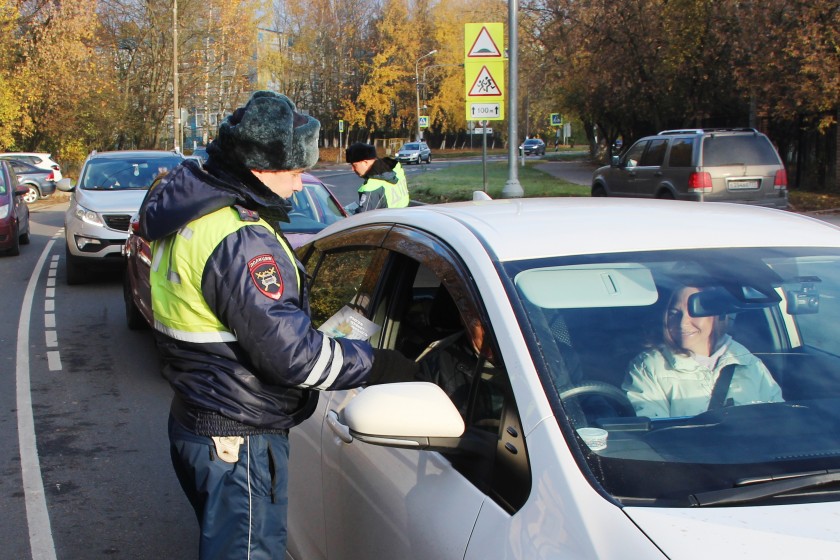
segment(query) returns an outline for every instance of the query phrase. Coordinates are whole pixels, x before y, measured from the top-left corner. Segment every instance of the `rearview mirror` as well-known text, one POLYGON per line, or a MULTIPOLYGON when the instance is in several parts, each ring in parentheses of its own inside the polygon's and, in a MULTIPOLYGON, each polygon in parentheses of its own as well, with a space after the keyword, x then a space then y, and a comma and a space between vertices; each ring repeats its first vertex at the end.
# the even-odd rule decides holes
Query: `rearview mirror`
POLYGON ((740 287, 741 294, 737 296, 732 291, 720 286, 706 288, 690 296, 687 305, 690 317, 704 317, 726 315, 756 309, 766 308, 775 306, 781 301, 781 297, 774 291, 767 293, 748 287, 740 287))

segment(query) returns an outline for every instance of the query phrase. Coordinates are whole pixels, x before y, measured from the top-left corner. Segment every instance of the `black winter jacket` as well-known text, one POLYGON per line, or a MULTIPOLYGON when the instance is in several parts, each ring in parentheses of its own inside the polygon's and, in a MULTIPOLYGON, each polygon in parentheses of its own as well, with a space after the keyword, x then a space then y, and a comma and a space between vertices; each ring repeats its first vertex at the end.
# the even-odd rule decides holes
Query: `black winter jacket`
MULTIPOLYGON (((185 427, 203 436, 283 433, 312 414, 317 402, 317 389, 339 389, 362 385, 371 373, 374 352, 368 342, 328 338, 311 326, 306 287, 297 283, 296 266, 305 279, 301 264, 290 259, 274 232, 262 226, 242 228, 222 239, 206 263, 194 263, 202 269, 201 294, 214 314, 237 339, 231 342, 196 343, 179 340, 156 330, 156 338, 164 374, 176 392, 172 413, 185 427), (267 254, 276 262, 283 290, 276 300, 264 291, 249 270, 249 261, 267 254)), ((285 219, 285 200, 271 192, 249 170, 226 158, 220 149, 211 143, 209 160, 203 170, 196 162, 183 162, 150 190, 140 210, 140 233, 150 241, 162 240, 198 218, 226 207, 239 207, 243 219, 250 220, 248 211, 259 212, 270 224, 285 219)))

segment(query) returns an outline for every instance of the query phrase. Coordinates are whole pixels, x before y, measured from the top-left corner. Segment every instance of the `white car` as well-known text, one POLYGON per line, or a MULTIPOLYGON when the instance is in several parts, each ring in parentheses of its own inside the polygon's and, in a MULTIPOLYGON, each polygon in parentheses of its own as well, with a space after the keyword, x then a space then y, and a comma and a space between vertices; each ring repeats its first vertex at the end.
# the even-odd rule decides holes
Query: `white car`
POLYGON ((151 184, 158 175, 172 169, 183 161, 184 157, 178 152, 148 150, 144 151, 91 152, 83 165, 78 184, 74 184, 67 178, 57 182, 56 186, 59 190, 73 193, 64 219, 66 247, 66 279, 68 284, 77 284, 86 280, 91 268, 98 264, 124 265, 122 252, 128 233, 131 217, 136 214, 151 184))
POLYGON ((399 162, 407 164, 419 164, 425 161, 429 165, 432 161, 432 154, 430 149, 426 142, 411 142, 402 146, 398 151, 396 155, 396 158, 399 162))
MULTIPOLYGON (((298 251, 309 273, 313 320, 318 326, 347 305, 379 326, 370 342, 417 360, 422 369, 414 381, 323 394, 314 414, 291 432, 288 557, 295 559, 581 559, 840 558, 840 330, 840 228, 784 211, 730 204, 576 198, 480 201, 367 212, 329 226, 298 251), (750 368, 719 376, 714 398, 711 378, 692 396, 695 413, 679 416, 641 416, 625 390, 629 367, 635 356, 660 348, 673 311, 664 294, 678 285, 701 285, 680 309, 691 321, 718 325, 714 358, 694 360, 712 369, 731 359, 752 364, 772 396, 754 397, 750 368)), ((648 398, 680 402, 678 389, 648 398)))
POLYGON ((8 152, 6 153, 0 153, 0 159, 16 160, 21 161, 42 169, 53 170, 54 180, 58 181, 62 179, 61 169, 58 163, 51 159, 51 153, 20 152, 8 152))

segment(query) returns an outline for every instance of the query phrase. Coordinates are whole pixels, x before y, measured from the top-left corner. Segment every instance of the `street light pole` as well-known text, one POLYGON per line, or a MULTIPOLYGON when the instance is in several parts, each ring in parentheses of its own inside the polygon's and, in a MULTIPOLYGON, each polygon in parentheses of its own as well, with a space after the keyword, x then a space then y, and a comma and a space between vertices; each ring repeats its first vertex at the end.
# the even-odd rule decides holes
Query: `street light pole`
POLYGON ((509 122, 509 178, 502 190, 502 198, 515 198, 524 196, 524 190, 519 182, 517 166, 518 136, 518 104, 517 100, 518 82, 518 4, 519 0, 508 0, 509 15, 508 19, 509 37, 509 76, 508 97, 509 109, 507 118, 509 122))
POLYGON ((180 152, 180 134, 181 122, 180 113, 178 84, 179 80, 178 69, 178 36, 177 31, 178 19, 177 0, 173 0, 173 115, 174 149, 180 152))
POLYGON ((422 133, 420 125, 420 96, 419 73, 419 62, 424 58, 434 55, 438 50, 435 49, 422 56, 416 60, 415 67, 416 98, 417 122, 417 141, 422 140, 422 133))

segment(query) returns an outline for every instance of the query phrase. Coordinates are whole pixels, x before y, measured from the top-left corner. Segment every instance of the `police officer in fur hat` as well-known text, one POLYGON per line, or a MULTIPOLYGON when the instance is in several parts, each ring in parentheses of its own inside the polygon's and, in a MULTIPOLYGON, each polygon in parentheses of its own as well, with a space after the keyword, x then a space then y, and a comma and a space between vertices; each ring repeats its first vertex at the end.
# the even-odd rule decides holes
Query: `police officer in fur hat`
POLYGON ((160 180, 149 192, 140 211, 141 234, 152 242, 151 286, 156 338, 164 375, 175 391, 169 418, 170 451, 175 471, 200 523, 200 559, 284 558, 286 534, 288 431, 314 412, 318 390, 342 389, 373 383, 412 379, 417 366, 394 351, 373 349, 367 341, 329 338, 311 326, 304 272, 278 225, 287 220, 287 197, 302 189, 301 172, 317 163, 320 122, 299 112, 287 96, 260 90, 221 124, 203 168, 189 159, 160 180))
POLYGON ((359 189, 359 197, 357 213, 378 208, 398 208, 408 206, 409 202, 408 188, 405 173, 400 163, 392 158, 378 158, 375 146, 362 143, 354 143, 346 149, 346 162, 350 164, 354 172, 365 181, 359 189))

